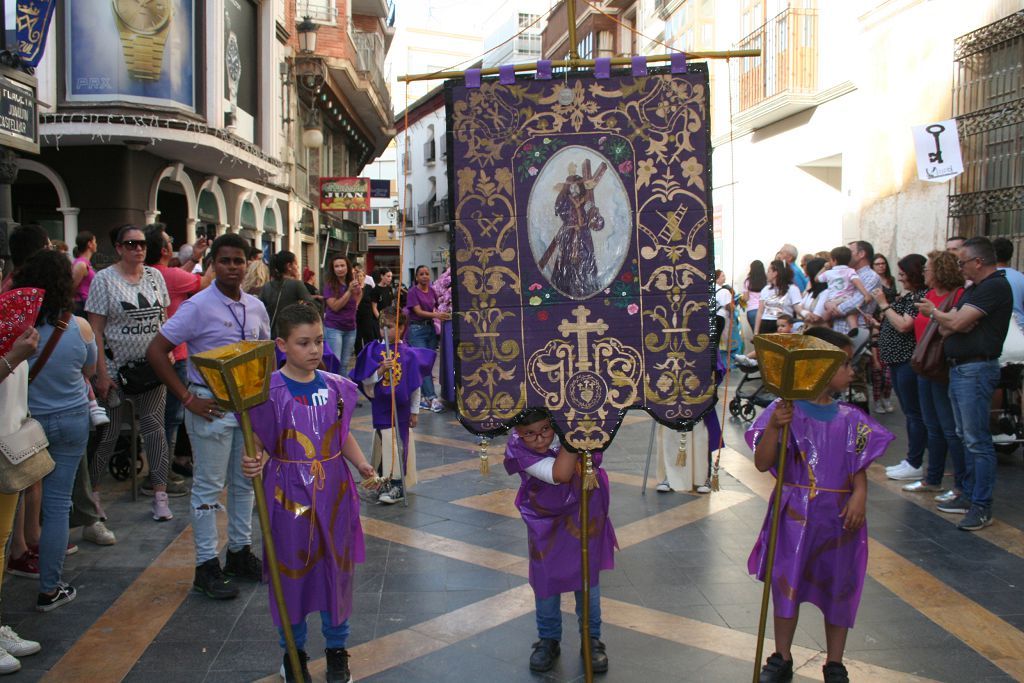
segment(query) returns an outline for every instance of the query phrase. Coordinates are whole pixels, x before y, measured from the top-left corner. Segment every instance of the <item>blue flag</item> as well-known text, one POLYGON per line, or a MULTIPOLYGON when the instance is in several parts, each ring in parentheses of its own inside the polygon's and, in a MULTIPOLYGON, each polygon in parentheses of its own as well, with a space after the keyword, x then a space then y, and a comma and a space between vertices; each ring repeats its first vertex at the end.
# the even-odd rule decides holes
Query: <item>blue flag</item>
POLYGON ((57 0, 17 0, 17 38, 19 46, 19 53, 24 65, 28 67, 36 67, 42 58, 49 26, 57 0))

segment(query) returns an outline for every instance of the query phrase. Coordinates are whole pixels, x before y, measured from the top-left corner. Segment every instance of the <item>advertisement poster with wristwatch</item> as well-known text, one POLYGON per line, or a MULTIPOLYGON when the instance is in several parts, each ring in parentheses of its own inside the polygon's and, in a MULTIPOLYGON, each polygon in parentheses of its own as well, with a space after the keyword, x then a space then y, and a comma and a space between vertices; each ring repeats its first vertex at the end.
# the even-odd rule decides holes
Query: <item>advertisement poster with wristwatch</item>
POLYGON ((225 125, 232 127, 236 135, 251 142, 254 138, 258 108, 258 64, 257 47, 258 25, 257 4, 251 0, 224 0, 224 49, 223 56, 225 113, 225 125))
POLYGON ((67 46, 66 72, 68 101, 116 101, 160 105, 191 111, 195 111, 195 0, 76 0, 64 3, 67 46))

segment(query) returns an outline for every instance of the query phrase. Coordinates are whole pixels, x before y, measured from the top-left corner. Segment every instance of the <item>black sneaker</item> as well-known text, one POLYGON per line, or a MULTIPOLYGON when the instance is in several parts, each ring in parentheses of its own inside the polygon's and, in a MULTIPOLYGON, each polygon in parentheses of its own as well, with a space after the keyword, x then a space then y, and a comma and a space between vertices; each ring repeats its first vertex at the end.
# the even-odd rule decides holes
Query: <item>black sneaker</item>
POLYGON ((37 597, 36 610, 40 612, 47 612, 52 610, 75 599, 76 595, 76 591, 74 587, 66 583, 60 582, 57 586, 56 590, 51 596, 40 592, 37 597))
POLYGON ((786 683, 792 680, 793 676, 793 661, 785 659, 777 652, 769 656, 764 666, 762 667, 759 678, 759 683, 786 683))
POLYGON ((326 666, 326 679, 327 683, 350 683, 352 680, 348 662, 349 658, 349 654, 346 649, 342 648, 325 648, 326 666))
POLYGON ((391 480, 390 487, 378 497, 378 502, 389 505, 395 504, 402 501, 404 498, 404 488, 402 482, 399 480, 391 480))
POLYGON ((941 503, 936 507, 939 511, 950 514, 966 514, 971 508, 971 504, 969 500, 961 494, 957 496, 954 500, 945 503, 941 503))
MULTIPOLYGON (((281 668, 279 672, 283 680, 287 683, 299 683, 294 677, 289 656, 287 651, 285 651, 281 668)), ((303 650, 298 650, 297 654, 299 658, 301 666, 301 671, 303 678, 301 683, 312 683, 312 678, 308 668, 308 654, 303 650)))
POLYGON ((841 662, 828 662, 823 667, 823 677, 824 683, 849 683, 849 678, 847 669, 841 662))
MULTIPOLYGON (((591 665, 593 673, 604 673, 608 671, 608 658, 606 652, 606 647, 603 642, 596 638, 591 638, 591 665)), ((580 655, 583 656, 582 644, 580 655)))
POLYGON ((545 672, 552 669, 560 653, 560 645, 558 641, 552 639, 542 638, 533 644, 533 652, 530 658, 530 670, 536 672, 545 672))
POLYGON ((218 558, 214 557, 204 563, 197 566, 193 586, 195 590, 204 594, 212 599, 219 600, 231 599, 238 596, 239 590, 222 572, 218 558))
POLYGON ((973 531, 979 530, 992 524, 993 520, 990 508, 977 505, 973 505, 970 509, 960 521, 957 526, 960 530, 973 531))
POLYGON ((262 561, 251 552, 251 546, 245 546, 238 551, 233 552, 229 550, 226 556, 224 574, 230 577, 256 582, 260 582, 262 578, 262 561))

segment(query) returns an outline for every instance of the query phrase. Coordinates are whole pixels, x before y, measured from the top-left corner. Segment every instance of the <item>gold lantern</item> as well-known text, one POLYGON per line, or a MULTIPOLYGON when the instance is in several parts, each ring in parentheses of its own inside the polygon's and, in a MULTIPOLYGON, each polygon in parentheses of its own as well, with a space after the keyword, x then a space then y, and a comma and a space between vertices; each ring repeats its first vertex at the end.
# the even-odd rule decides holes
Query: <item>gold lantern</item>
MULTIPOLYGON (((753 342, 756 349, 762 382, 767 388, 785 401, 817 399, 822 394, 838 369, 849 357, 846 351, 816 337, 799 334, 766 334, 753 337, 753 342)), ((773 502, 772 515, 753 676, 753 683, 759 680, 760 670, 780 515, 781 499, 787 448, 789 443, 790 425, 786 424, 783 430, 773 502)))
MULTIPOLYGON (((268 400, 271 375, 276 366, 275 342, 263 340, 259 341, 240 341, 190 356, 192 363, 197 367, 221 409, 239 413, 246 453, 250 457, 259 459, 248 409, 268 400)), ((280 615, 289 615, 283 594, 277 559, 272 537, 262 476, 258 475, 253 480, 253 486, 264 546, 274 596, 280 615)), ((301 666, 289 619, 281 618, 291 667, 295 680, 302 680, 301 666)))
POLYGON ((268 397, 270 377, 276 367, 275 346, 274 341, 241 341, 190 356, 191 360, 200 372, 219 405, 226 410, 240 412, 266 401, 268 397))
POLYGON ((808 400, 818 398, 839 367, 848 357, 845 351, 816 337, 799 334, 766 334, 753 337, 753 342, 756 349, 762 382, 767 388, 781 398, 788 400, 808 400))

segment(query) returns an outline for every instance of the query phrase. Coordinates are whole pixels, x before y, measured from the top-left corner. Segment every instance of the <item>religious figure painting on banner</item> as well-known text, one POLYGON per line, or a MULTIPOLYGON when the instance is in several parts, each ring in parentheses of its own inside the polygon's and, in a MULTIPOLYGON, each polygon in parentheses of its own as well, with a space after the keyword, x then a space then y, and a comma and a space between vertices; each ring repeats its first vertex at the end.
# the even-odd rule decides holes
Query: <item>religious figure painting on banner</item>
MULTIPOLYGON (((539 269, 556 290, 573 299, 587 299, 605 289, 621 268, 630 244, 632 222, 629 197, 621 179, 605 157, 586 146, 575 144, 558 150, 539 170, 528 201, 528 214, 530 247, 539 269)), ((532 149, 533 144, 528 142, 522 148, 527 156, 532 149)), ((530 161, 517 159, 517 162, 530 164, 529 168, 537 168, 530 161)), ((542 139, 534 144, 543 145, 542 139)))

